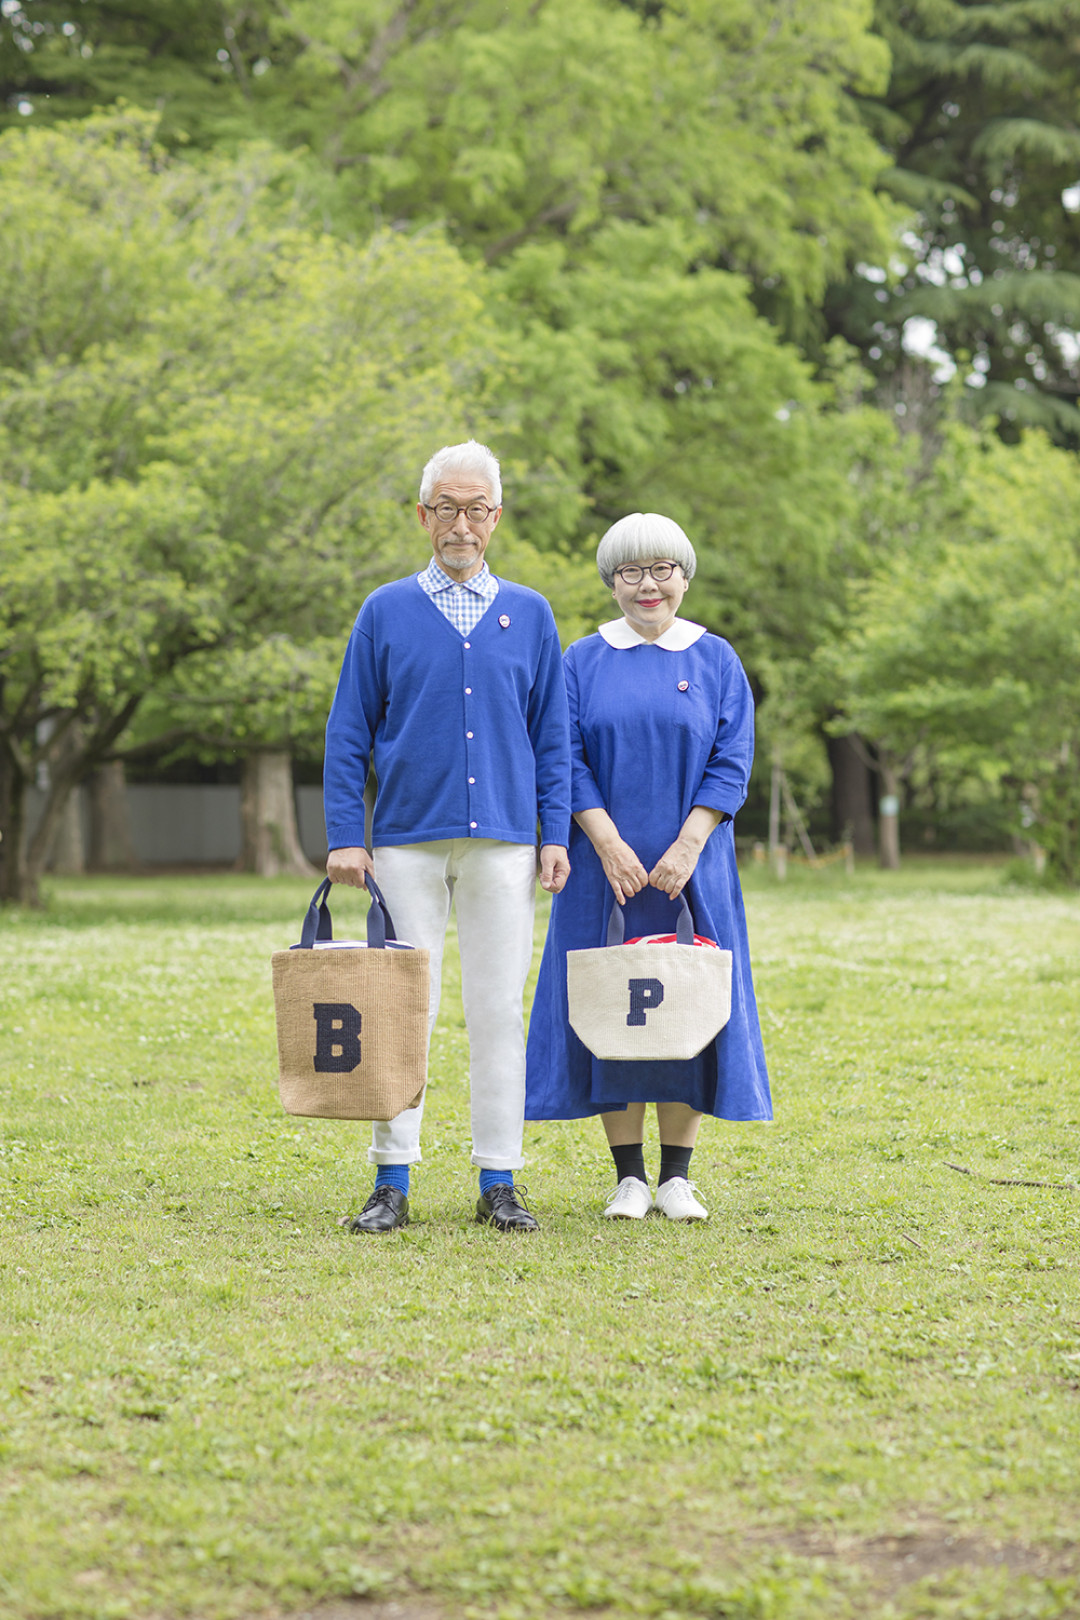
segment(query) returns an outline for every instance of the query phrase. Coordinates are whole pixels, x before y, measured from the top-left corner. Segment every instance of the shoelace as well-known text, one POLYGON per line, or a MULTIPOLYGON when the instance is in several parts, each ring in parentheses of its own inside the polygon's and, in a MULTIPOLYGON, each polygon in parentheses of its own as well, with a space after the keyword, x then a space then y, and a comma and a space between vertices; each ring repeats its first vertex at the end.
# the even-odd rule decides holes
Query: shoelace
MULTIPOLYGON (((683 1201, 690 1197, 698 1198, 698 1185, 683 1178, 671 1178, 676 1182, 682 1181, 683 1185, 678 1191, 677 1197, 683 1201)), ((658 1202, 663 1191, 663 1186, 657 1190, 656 1198, 658 1202)), ((665 1183, 665 1187, 672 1183, 665 1183)))
POLYGON ((390 1202, 388 1195, 399 1190, 388 1184, 380 1184, 373 1191, 364 1208, 373 1208, 378 1204, 385 1204, 390 1202))
POLYGON ((636 1185, 643 1186, 651 1199, 652 1195, 646 1183, 637 1182, 637 1178, 626 1177, 618 1185, 608 1201, 608 1207, 617 1202, 624 1202, 639 1196, 636 1190, 636 1185))
POLYGON ((483 1195, 494 1208, 495 1201, 492 1196, 505 1189, 505 1194, 496 1201, 501 1202, 506 1201, 506 1194, 523 1209, 528 1210, 526 1198, 528 1190, 526 1186, 519 1186, 513 1183, 496 1183, 483 1195))

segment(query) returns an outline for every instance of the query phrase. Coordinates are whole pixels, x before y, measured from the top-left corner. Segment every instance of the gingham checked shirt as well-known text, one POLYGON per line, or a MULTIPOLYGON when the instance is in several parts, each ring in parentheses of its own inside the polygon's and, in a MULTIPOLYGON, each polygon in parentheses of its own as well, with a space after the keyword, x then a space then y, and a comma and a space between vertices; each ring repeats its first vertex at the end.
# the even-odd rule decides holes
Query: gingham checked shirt
POLYGON ((454 580, 441 568, 434 556, 427 568, 417 576, 419 585, 449 622, 465 637, 471 633, 497 596, 500 584, 485 562, 479 572, 462 584, 454 580))

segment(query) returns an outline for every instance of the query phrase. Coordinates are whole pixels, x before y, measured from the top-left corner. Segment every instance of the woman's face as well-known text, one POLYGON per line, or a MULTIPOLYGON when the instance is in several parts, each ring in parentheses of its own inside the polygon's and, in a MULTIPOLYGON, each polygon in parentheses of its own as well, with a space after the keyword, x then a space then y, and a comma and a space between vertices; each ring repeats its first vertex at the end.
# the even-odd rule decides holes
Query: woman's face
POLYGON ((622 565, 631 574, 628 580, 620 570, 615 572, 612 593, 616 603, 632 627, 647 640, 654 641, 672 625, 689 584, 681 566, 663 558, 642 559, 639 563, 622 565), (653 565, 672 568, 669 577, 657 581, 649 571, 653 565), (642 577, 634 579, 639 571, 642 577))

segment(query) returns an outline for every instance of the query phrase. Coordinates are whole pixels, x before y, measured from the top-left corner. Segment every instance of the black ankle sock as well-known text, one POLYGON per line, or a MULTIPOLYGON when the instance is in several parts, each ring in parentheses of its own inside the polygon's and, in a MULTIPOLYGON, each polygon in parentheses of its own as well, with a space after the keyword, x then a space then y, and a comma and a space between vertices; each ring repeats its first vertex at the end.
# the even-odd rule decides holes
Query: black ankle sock
POLYGON ((688 1171, 693 1148, 666 1145, 661 1143, 661 1160, 658 1181, 658 1186, 673 1178, 680 1177, 688 1180, 688 1171))
POLYGON ((614 1161, 618 1180, 621 1181, 627 1177, 632 1177, 646 1183, 646 1176, 643 1153, 643 1142, 610 1147, 614 1161))

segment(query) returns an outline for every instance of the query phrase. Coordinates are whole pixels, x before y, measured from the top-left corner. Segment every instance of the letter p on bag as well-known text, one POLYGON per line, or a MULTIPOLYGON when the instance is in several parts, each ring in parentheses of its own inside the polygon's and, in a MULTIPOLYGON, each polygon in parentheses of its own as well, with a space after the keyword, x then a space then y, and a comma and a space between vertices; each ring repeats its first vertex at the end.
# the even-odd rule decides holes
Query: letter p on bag
POLYGON ((314 1060, 315 1071, 319 1073, 348 1073, 357 1067, 361 1058, 360 1034, 363 1015, 349 1003, 313 1003, 313 1014, 316 1024, 316 1050, 314 1060))
POLYGON ((629 1012, 626 1019, 627 1026, 645 1026, 647 1019, 647 1012, 658 1007, 664 1001, 664 984, 656 978, 632 978, 628 981, 629 999, 629 1012))

